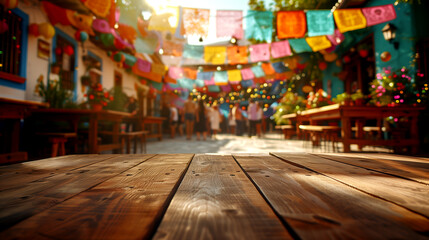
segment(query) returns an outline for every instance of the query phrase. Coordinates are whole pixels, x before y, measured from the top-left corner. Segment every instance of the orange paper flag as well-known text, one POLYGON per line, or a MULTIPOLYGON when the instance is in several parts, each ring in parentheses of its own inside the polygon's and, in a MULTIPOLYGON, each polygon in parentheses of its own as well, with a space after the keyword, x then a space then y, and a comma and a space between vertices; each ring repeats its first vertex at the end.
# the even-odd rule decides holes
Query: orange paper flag
POLYGON ((181 33, 182 35, 193 36, 191 35, 205 37, 208 35, 209 23, 210 14, 210 10, 206 9, 184 8, 182 10, 182 26, 183 28, 181 33))
POLYGON ((227 52, 228 62, 230 64, 243 64, 248 63, 248 50, 247 46, 232 46, 227 48, 227 52))
POLYGON ((343 33, 349 31, 360 29, 362 29, 366 27, 366 19, 361 10, 362 9, 342 9, 334 11, 334 18, 337 26, 341 33, 343 33))
POLYGON ((220 46, 206 46, 204 49, 204 58, 206 63, 219 64, 223 64, 225 63, 226 53, 226 47, 220 46))
POLYGON ((306 38, 306 40, 308 44, 312 49, 314 52, 329 48, 333 45, 331 43, 326 36, 317 36, 315 37, 310 37, 306 38))
POLYGON ((274 69, 271 64, 272 63, 262 63, 262 65, 261 66, 264 71, 266 75, 272 75, 276 73, 274 69))
POLYGON ((304 12, 305 11, 281 11, 277 13, 277 35, 279 39, 290 38, 300 38, 305 36, 306 30, 306 16, 304 12))

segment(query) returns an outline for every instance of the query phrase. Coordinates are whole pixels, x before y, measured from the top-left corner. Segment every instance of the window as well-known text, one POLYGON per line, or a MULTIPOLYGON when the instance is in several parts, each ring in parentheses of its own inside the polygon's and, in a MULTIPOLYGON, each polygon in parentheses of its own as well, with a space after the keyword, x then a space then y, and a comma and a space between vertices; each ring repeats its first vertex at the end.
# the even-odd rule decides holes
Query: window
POLYGON ((24 27, 24 23, 25 19, 18 14, 11 10, 5 10, 3 5, 0 5, 0 20, 4 20, 8 27, 8 30, 1 34, 0 35, 0 78, 19 83, 24 83, 25 81, 24 74, 22 74, 23 70, 23 64, 25 64, 25 59, 23 56, 23 46, 27 44, 24 40, 24 27))
POLYGON ((75 59, 75 53, 74 44, 59 34, 57 34, 56 39, 56 43, 55 54, 56 64, 60 66, 61 70, 60 75, 62 87, 65 89, 72 90, 74 89, 74 81, 75 59))

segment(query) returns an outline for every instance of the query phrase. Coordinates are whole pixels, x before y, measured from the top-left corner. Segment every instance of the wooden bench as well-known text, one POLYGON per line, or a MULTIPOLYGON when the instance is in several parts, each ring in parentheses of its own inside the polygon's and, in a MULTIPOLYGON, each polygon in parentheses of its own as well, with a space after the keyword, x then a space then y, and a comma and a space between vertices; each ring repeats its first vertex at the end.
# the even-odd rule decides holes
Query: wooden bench
POLYGON ((146 137, 149 132, 150 131, 134 131, 132 132, 124 132, 120 134, 121 142, 121 143, 122 150, 126 142, 126 153, 130 155, 131 141, 132 140, 134 139, 134 153, 138 152, 137 151, 137 139, 140 138, 140 148, 142 152, 142 153, 146 153, 146 137))
POLYGON ((65 148, 65 144, 68 140, 70 138, 77 138, 77 134, 75 133, 67 132, 69 133, 46 132, 42 132, 40 133, 36 133, 36 135, 48 137, 50 143, 52 144, 51 157, 61 156, 66 155, 65 148))
MULTIPOLYGON (((304 140, 308 140, 307 139, 311 141, 313 147, 318 146, 320 145, 320 141, 323 140, 326 142, 332 142, 332 147, 334 152, 336 150, 336 146, 335 143, 338 142, 338 133, 340 132, 341 128, 338 126, 328 126, 306 125, 301 125, 300 124, 299 129, 303 131, 304 139, 304 140)), ((325 144, 325 148, 327 149, 327 147, 325 144)))
POLYGON ((275 126, 275 129, 279 130, 283 133, 284 137, 284 139, 291 139, 291 138, 296 132, 295 127, 292 125, 279 125, 275 126))

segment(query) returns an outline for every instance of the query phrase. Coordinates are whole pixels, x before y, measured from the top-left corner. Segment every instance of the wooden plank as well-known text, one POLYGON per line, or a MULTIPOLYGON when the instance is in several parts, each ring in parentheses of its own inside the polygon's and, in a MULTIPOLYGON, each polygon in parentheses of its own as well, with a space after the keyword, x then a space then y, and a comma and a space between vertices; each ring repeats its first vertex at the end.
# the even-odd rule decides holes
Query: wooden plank
MULTIPOLYGON (((41 179, 10 189, 2 191, 0 197, 0 230, 3 230, 23 220, 52 207, 62 202, 75 195, 103 182, 144 161, 154 155, 139 155, 128 156, 124 155, 111 158, 83 167, 75 169, 41 179)), ((85 154, 80 156, 85 159, 85 154)), ((55 158, 50 160, 55 163, 55 158)))
POLYGON ((304 168, 297 167, 272 156, 258 156, 245 154, 233 155, 237 161, 276 211, 292 228, 301 239, 417 239, 422 237, 418 232, 429 232, 429 220, 404 208, 369 195, 327 177, 304 168))
POLYGON ((34 161, 25 162, 18 164, 4 166, 0 166, 0 192, 9 189, 14 189, 20 186, 49 177, 60 174, 73 169, 78 169, 82 167, 88 166, 97 162, 103 161, 113 157, 113 155, 85 155, 85 158, 81 155, 69 155, 67 156, 63 156, 34 161))
POLYGON ((376 154, 368 155, 364 157, 358 155, 346 154, 315 154, 315 155, 331 160, 369 169, 376 171, 393 175, 429 185, 429 158, 427 162, 418 161, 413 161, 412 157, 405 161, 379 158, 376 154))
POLYGON ((218 155, 196 155, 193 160, 186 175, 171 202, 153 239, 269 239, 287 239, 291 237, 280 221, 230 155, 226 156, 218 155))
POLYGON ((28 159, 27 156, 27 152, 13 152, 9 153, 4 153, 0 154, 0 164, 8 164, 20 162, 25 161, 28 159))
MULTIPOLYGON (((0 234, 0 239, 9 238, 31 239, 35 236, 42 236, 54 239, 147 239, 152 235, 176 189, 192 158, 192 154, 174 154, 169 155, 158 155, 129 169, 114 177, 51 208, 20 223, 0 234)), ((129 159, 130 155, 123 155, 122 159, 129 159)), ((147 155, 140 155, 140 158, 147 157, 147 155)))
POLYGON ((331 161, 317 156, 305 154, 271 153, 281 158, 290 163, 307 168, 358 189, 362 191, 404 207, 429 218, 429 186, 378 172, 337 162, 331 161))

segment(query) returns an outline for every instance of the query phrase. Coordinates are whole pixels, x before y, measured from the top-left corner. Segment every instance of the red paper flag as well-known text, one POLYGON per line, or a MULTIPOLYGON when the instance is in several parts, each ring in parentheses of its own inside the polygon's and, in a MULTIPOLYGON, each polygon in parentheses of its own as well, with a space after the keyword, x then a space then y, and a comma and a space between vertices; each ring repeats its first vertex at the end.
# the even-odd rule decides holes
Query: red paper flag
POLYGON ((304 12, 305 11, 280 11, 277 15, 277 35, 279 39, 290 38, 300 38, 305 36, 307 26, 306 25, 306 16, 304 12))

